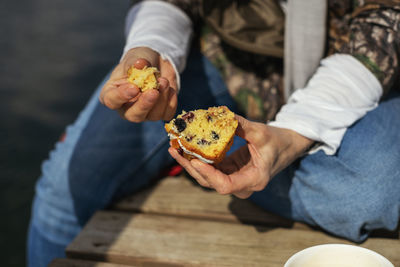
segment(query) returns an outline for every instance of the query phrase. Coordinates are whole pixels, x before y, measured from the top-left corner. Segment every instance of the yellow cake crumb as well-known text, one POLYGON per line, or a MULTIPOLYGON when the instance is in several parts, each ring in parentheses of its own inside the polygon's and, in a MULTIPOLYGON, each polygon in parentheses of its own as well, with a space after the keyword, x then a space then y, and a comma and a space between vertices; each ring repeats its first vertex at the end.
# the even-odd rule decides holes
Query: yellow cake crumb
POLYGON ((134 67, 131 67, 128 71, 128 80, 129 82, 134 84, 143 92, 144 92, 151 89, 158 89, 159 85, 157 80, 160 76, 160 74, 157 68, 153 67, 145 67, 141 70, 134 67))

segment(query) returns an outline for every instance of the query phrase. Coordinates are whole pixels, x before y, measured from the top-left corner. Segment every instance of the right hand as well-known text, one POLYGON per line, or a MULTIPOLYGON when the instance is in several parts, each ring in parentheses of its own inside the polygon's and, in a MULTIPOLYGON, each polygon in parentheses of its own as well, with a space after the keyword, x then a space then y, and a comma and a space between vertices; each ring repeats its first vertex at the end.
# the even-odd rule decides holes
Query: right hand
POLYGON ((269 126, 267 124, 250 121, 236 114, 239 125, 237 129, 236 134, 247 141, 247 145, 243 146, 227 157, 221 162, 215 165, 206 164, 198 159, 188 160, 180 155, 176 149, 171 147, 168 150, 170 154, 180 165, 184 167, 189 174, 202 186, 215 189, 219 194, 233 194, 240 198, 248 198, 254 192, 263 190, 274 176, 303 154, 312 145, 314 141, 307 138, 291 130, 269 126))
POLYGON ((148 120, 154 121, 159 120, 168 120, 172 119, 176 111, 177 105, 177 85, 175 72, 170 62, 161 58, 159 54, 150 48, 144 47, 130 49, 121 61, 114 69, 109 79, 102 88, 99 98, 100 102, 109 108, 117 111, 124 118, 132 122, 142 122, 148 120), (148 66, 156 67, 160 70, 161 76, 158 80, 159 84, 159 90, 152 89, 142 93, 137 86, 127 81, 127 71, 132 65, 141 70, 144 66, 148 66))

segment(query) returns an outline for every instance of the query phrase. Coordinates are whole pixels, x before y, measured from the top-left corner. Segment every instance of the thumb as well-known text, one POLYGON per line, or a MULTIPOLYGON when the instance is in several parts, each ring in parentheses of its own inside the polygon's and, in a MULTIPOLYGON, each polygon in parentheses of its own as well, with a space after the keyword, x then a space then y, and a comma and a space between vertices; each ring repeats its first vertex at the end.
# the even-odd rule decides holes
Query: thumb
POLYGON ((235 117, 238 121, 238 126, 236 131, 236 135, 248 141, 249 135, 253 129, 252 122, 239 115, 235 114, 235 117))
POLYGON ((159 68, 159 54, 153 50, 149 48, 145 47, 137 47, 139 48, 134 48, 129 50, 124 57, 121 62, 124 66, 124 71, 126 72, 131 66, 135 66, 137 68, 142 69, 144 65, 149 66, 155 67, 159 68), (138 64, 137 65, 138 61, 142 60, 143 62, 138 64))
POLYGON ((109 82, 115 81, 124 78, 128 77, 127 76, 126 72, 124 71, 124 67, 120 62, 113 70, 111 73, 110 77, 108 81, 109 82))

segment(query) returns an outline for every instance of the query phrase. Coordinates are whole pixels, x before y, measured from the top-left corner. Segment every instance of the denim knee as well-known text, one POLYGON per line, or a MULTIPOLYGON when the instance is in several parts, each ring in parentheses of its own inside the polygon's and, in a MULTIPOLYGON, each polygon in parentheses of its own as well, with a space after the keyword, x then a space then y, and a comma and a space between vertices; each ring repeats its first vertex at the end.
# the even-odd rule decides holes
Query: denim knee
POLYGON ((392 166, 391 170, 385 169, 371 171, 367 170, 361 171, 351 167, 335 156, 326 156, 322 151, 307 157, 302 163, 300 168, 296 171, 291 188, 289 193, 292 205, 292 212, 294 219, 304 221, 313 225, 319 226, 333 234, 358 242, 365 240, 373 229, 385 228, 391 230, 395 229, 399 220, 400 202, 400 184, 397 180, 395 173, 399 173, 398 166, 392 166))

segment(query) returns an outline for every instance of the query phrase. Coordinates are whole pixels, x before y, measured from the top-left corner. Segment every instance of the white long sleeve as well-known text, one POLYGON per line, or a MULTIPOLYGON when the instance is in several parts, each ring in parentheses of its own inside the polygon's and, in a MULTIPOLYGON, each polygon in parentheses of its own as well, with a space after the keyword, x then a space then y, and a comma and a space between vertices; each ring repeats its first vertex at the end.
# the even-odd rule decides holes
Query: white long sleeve
POLYGON ((336 54, 321 61, 321 65, 305 87, 295 91, 277 115, 276 120, 268 123, 269 125, 293 130, 304 136, 321 143, 317 149, 311 152, 321 149, 328 155, 334 154, 340 145, 343 137, 348 127, 361 118, 369 111, 376 107, 383 91, 382 87, 374 75, 360 62, 352 56, 343 54, 336 54))
POLYGON ((121 58, 125 55, 128 50, 137 47, 148 47, 159 53, 163 59, 169 60, 175 70, 177 76, 178 90, 180 87, 180 78, 179 74, 184 70, 192 33, 192 23, 189 17, 180 9, 169 3, 158 1, 145 1, 134 5, 128 13, 126 20, 126 27, 125 31, 127 38, 126 44, 124 48, 124 52, 121 58))

